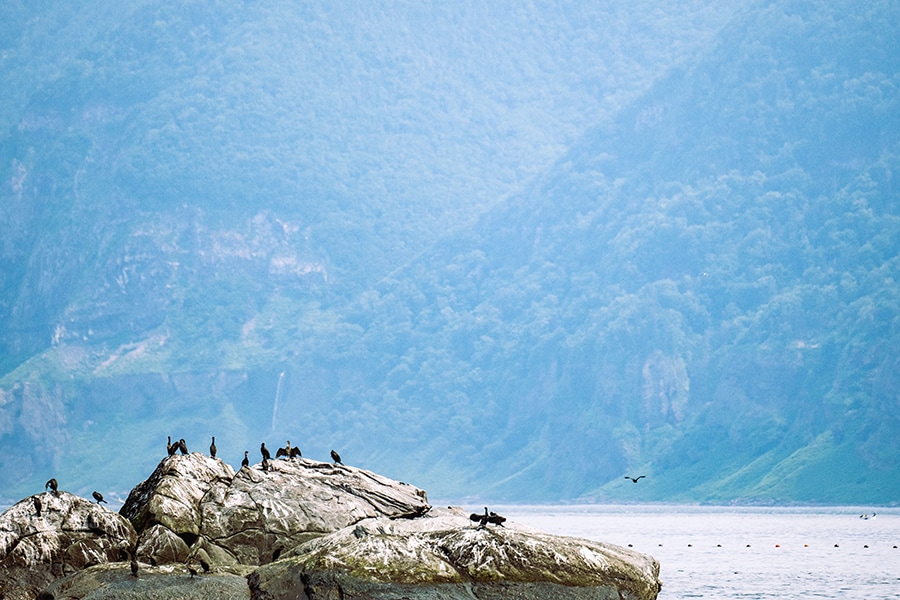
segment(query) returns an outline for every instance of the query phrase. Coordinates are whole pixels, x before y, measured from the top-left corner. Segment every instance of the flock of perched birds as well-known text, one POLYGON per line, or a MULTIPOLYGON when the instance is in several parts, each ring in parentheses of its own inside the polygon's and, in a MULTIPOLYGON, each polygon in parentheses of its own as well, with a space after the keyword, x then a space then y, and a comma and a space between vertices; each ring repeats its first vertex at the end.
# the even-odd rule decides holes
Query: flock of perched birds
MULTIPOLYGON (((484 513, 472 513, 469 517, 471 521, 478 523, 478 529, 485 528, 491 524, 503 527, 506 518, 484 507, 484 513)), ((298 447, 292 447, 288 439, 285 446, 277 449, 275 456, 276 460, 282 458, 292 460, 303 455, 298 447)), ((179 452, 183 455, 189 454, 187 444, 183 438, 173 443, 171 436, 167 438, 167 450, 168 456, 172 456, 179 452)), ((262 458, 261 467, 263 471, 269 471, 272 458, 271 453, 263 441, 260 446, 260 451, 262 458)), ((45 485, 45 491, 49 491, 54 494, 58 494, 58 481, 54 478, 50 478, 45 485)), ((135 556, 129 553, 131 574, 137 578, 139 566, 135 556)), ((37 516, 41 516, 42 506, 40 498, 35 494, 33 501, 37 516)), ((330 453, 332 459, 335 464, 344 465, 340 456, 333 448, 330 453)), ((92 496, 98 505, 102 503, 107 503, 100 492, 93 491, 92 496)), ((210 456, 216 459, 217 449, 213 435, 209 449, 210 456)), ((185 565, 192 579, 198 572, 190 561, 185 565)), ((249 452, 245 450, 241 467, 250 467, 249 452)), ((200 566, 203 572, 209 572, 210 566, 203 558, 199 557, 200 566)), ((642 475, 636 477, 624 476, 635 483, 646 476, 642 475)), ((860 518, 870 518, 869 515, 861 515, 860 518)), ((871 518, 875 517, 874 513, 871 518)))
MULTIPOLYGON (((291 446, 290 440, 286 440, 286 447, 281 447, 276 450, 275 459, 284 458, 291 460, 302 456, 300 448, 291 446)), ((179 452, 183 455, 189 454, 187 444, 183 438, 173 443, 171 436, 167 436, 167 452, 170 457, 179 452)), ((270 450, 266 447, 265 442, 261 442, 260 451, 262 458, 261 466, 263 471, 268 471, 270 467, 269 463, 272 459, 270 450)), ((217 449, 214 436, 212 436, 209 450, 211 458, 216 458, 217 449)), ((340 455, 333 449, 329 452, 334 463, 343 465, 340 455)), ((241 467, 249 467, 250 463, 249 455, 249 451, 245 450, 243 458, 241 462, 241 467)))

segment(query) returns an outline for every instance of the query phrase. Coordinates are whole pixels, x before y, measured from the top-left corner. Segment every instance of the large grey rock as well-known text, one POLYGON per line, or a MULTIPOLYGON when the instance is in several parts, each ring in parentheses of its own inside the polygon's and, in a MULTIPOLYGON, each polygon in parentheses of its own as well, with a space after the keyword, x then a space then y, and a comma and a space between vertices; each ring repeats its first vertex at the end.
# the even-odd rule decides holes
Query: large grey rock
POLYGON ((376 517, 407 518, 419 516, 429 509, 425 491, 358 468, 304 459, 269 461, 270 467, 265 473, 259 466, 242 468, 236 475, 227 464, 197 453, 178 455, 165 458, 150 478, 132 491, 121 512, 133 522, 140 535, 138 555, 141 559, 159 564, 184 562, 201 553, 210 564, 224 565, 231 564, 256 565, 266 564, 301 543, 340 529, 363 519, 376 517))
POLYGON ((186 567, 181 565, 152 566, 141 564, 136 578, 131 575, 130 566, 127 562, 101 565, 89 568, 53 582, 37 600, 144 600, 148 598, 159 600, 249 600, 250 596, 246 578, 246 571, 239 568, 218 569, 214 572, 191 577, 186 567))
POLYGON ((658 562, 651 557, 616 546, 579 539, 556 536, 517 526, 479 528, 460 510, 437 509, 422 517, 409 520, 367 519, 340 531, 305 543, 292 550, 289 557, 258 569, 249 578, 254 600, 277 600, 283 598, 302 598, 307 600, 407 598, 411 600, 439 599, 496 600, 514 598, 523 600, 552 598, 567 599, 653 600, 660 590, 658 562))
POLYGON ((23 598, 33 599, 37 593, 55 579, 93 565, 122 560, 134 547, 138 535, 128 520, 104 507, 67 492, 48 492, 25 498, 0 515, 0 594, 4 599, 23 598), (42 506, 39 515, 35 500, 42 506))

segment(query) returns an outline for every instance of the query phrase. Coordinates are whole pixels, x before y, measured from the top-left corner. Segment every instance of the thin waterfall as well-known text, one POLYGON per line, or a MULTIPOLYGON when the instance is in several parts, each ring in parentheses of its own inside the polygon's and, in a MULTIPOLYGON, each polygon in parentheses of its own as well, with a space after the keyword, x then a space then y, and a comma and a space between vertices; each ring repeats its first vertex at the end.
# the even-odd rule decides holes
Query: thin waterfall
POLYGON ((282 371, 279 376, 276 388, 273 409, 271 427, 271 431, 274 432, 276 426, 278 406, 280 397, 282 384, 285 373, 286 372, 282 371))

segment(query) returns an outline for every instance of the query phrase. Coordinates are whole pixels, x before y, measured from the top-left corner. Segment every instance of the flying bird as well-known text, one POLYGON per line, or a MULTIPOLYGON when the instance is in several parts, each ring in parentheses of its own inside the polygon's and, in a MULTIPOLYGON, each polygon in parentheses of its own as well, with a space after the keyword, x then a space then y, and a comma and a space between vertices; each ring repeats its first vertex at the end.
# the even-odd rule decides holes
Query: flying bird
POLYGON ((101 493, 97 491, 93 491, 92 493, 92 497, 96 500, 97 504, 103 503, 107 503, 101 493))
POLYGON ((57 493, 58 487, 58 483, 56 479, 55 478, 51 478, 46 482, 45 486, 45 490, 50 489, 53 493, 57 493))
POLYGON ((637 481, 641 479, 647 477, 644 475, 640 475, 642 476, 635 477, 625 476, 624 478, 626 479, 630 479, 633 483, 637 483, 637 481))
POLYGON ((340 455, 334 450, 331 450, 330 454, 332 459, 335 463, 343 465, 340 455))
POLYGON ((210 450, 210 454, 212 458, 215 458, 216 456, 217 449, 215 443, 215 438, 213 435, 212 438, 211 444, 209 450, 210 450))

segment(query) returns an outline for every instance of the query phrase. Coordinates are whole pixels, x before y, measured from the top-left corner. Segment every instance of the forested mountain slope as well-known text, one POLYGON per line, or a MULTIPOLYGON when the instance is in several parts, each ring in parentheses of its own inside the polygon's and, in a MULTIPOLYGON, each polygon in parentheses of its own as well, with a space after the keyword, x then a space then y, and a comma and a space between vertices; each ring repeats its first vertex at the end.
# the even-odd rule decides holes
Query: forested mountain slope
POLYGON ((371 296, 376 320, 365 325, 368 354, 395 353, 371 402, 393 399, 394 410, 414 415, 410 442, 444 423, 450 427, 433 459, 449 472, 472 454, 482 458, 467 474, 478 491, 507 497, 746 501, 893 502, 900 493, 898 395, 900 203, 897 180, 900 128, 897 9, 883 2, 861 11, 849 4, 799 2, 757 7, 727 27, 706 57, 671 74, 631 108, 588 134, 531 188, 485 217, 469 235, 451 237, 371 296), (621 475, 640 472, 649 476, 636 487, 621 475))
POLYGON ((734 12, 699 2, 635 3, 620 9, 575 8, 552 2, 510 7, 322 3, 265 9, 229 3, 148 1, 106 14, 91 4, 49 6, 38 15, 23 3, 6 5, 2 78, 16 92, 3 101, 0 301, 2 484, 12 495, 56 474, 72 488, 123 489, 157 460, 167 433, 203 447, 211 434, 237 464, 244 450, 289 438, 314 457, 336 446, 349 462, 414 482, 439 497, 481 496, 523 501, 567 499, 864 502, 893 502, 900 494, 897 403, 898 269, 898 10, 889 3, 759 2, 734 12), (638 469, 649 477, 634 486, 622 476, 638 469))

